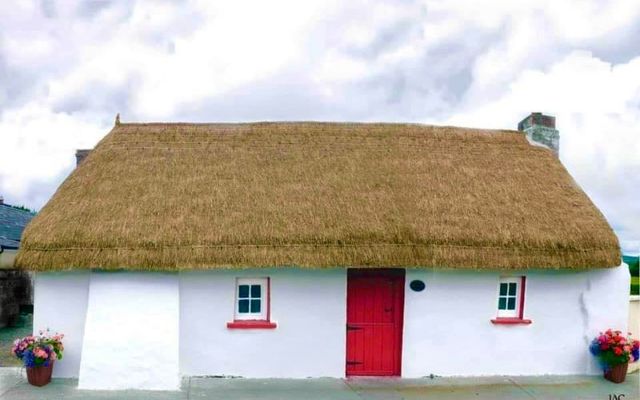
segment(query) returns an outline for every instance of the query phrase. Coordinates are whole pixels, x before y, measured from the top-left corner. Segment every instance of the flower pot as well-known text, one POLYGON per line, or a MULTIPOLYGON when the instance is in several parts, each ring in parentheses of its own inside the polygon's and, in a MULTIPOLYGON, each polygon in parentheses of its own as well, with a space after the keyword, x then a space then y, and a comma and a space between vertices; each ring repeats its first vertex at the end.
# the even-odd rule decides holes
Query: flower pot
POLYGON ((28 381, 31 385, 38 386, 43 386, 49 383, 51 380, 53 365, 52 361, 48 366, 44 366, 26 367, 28 381))
POLYGON ((624 382, 627 374, 628 363, 623 363, 625 364, 620 364, 613 366, 607 370, 604 374, 605 379, 615 383, 620 383, 624 382))

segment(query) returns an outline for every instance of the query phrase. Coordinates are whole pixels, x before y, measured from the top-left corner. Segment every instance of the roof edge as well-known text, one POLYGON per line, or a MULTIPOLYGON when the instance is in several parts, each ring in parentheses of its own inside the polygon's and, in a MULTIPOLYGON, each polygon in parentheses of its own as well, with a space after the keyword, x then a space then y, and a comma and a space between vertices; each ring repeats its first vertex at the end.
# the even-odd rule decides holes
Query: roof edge
POLYGON ((24 269, 40 271, 87 268, 173 271, 183 269, 200 269, 297 266, 304 268, 362 267, 429 268, 435 267, 465 269, 495 269, 518 270, 534 268, 543 269, 571 269, 578 270, 616 267, 620 265, 621 256, 619 248, 615 248, 563 251, 547 249, 533 252, 529 249, 486 247, 459 247, 432 245, 375 246, 360 245, 356 246, 331 246, 310 244, 296 246, 294 251, 288 246, 217 246, 141 248, 47 249, 19 249, 15 266, 24 269))

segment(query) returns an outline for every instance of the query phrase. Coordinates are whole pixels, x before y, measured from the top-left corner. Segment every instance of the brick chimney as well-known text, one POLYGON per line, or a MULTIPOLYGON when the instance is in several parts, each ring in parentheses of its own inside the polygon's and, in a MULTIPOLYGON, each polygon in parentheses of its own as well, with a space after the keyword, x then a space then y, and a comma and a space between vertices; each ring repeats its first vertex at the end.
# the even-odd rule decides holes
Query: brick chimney
POLYGON ((539 112, 533 112, 518 124, 518 130, 526 133, 528 139, 531 141, 549 148, 553 151, 557 157, 559 153, 559 132, 556 128, 554 116, 546 115, 539 112))
POLYGON ((76 155, 76 166, 80 165, 80 164, 86 157, 91 151, 91 149, 77 149, 76 152, 75 157, 76 155))

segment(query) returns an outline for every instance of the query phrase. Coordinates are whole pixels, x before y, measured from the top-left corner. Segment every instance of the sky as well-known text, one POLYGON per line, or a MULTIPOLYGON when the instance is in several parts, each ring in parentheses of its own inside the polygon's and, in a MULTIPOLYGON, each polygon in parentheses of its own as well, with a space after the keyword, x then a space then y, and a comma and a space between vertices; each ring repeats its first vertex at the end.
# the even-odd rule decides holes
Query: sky
POLYGON ((617 231, 624 253, 637 254, 640 250, 640 2, 636 0, 588 1, 529 0, 482 1, 254 1, 114 1, 0 1, 0 193, 7 203, 40 209, 75 166, 75 149, 93 147, 112 127, 117 112, 123 121, 190 121, 195 122, 289 120, 413 122, 486 128, 515 129, 519 121, 534 110, 556 116, 560 136, 560 160, 617 231))

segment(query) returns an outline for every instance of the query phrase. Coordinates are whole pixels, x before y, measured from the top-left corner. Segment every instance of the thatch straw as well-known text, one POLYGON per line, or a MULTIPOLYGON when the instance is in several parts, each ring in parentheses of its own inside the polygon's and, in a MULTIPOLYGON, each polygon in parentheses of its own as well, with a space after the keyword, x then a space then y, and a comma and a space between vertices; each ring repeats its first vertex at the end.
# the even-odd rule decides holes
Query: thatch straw
POLYGON ((117 125, 63 184, 25 231, 16 265, 32 270, 55 270, 81 268, 164 270, 199 268, 279 266, 324 267, 334 266, 488 268, 573 268, 611 267, 620 264, 619 244, 608 223, 549 150, 530 145, 522 133, 402 124, 290 123, 214 124, 122 124, 117 125))

